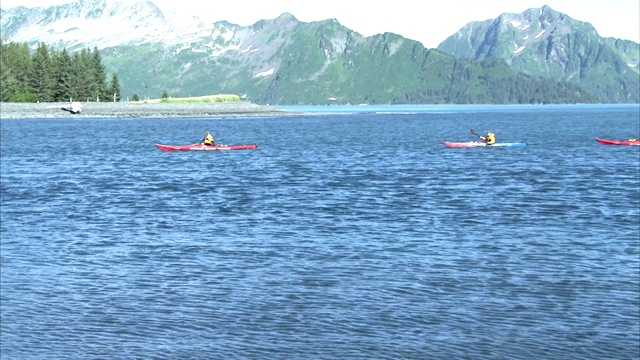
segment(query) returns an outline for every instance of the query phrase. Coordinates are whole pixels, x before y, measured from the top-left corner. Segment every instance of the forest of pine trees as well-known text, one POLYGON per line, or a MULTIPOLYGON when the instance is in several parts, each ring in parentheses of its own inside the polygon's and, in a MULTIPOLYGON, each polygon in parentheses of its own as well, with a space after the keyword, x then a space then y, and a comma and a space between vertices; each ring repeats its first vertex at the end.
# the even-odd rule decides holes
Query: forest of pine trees
POLYGON ((58 50, 49 49, 44 43, 39 43, 37 49, 32 53, 26 43, 22 44, 9 42, 0 44, 0 102, 62 102, 66 101, 101 102, 108 102, 119 101, 121 97, 117 75, 113 74, 108 81, 100 53, 96 47, 93 51, 86 49, 69 54, 66 49, 58 50))

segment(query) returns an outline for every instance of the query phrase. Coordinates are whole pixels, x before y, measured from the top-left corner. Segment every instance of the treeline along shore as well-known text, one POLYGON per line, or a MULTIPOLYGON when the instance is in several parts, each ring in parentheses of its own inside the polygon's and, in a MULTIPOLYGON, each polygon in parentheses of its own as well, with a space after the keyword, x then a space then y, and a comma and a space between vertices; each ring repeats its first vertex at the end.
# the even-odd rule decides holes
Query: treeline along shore
POLYGON ((293 115, 294 113, 267 106, 244 102, 205 102, 183 103, 144 103, 122 102, 82 102, 83 110, 80 114, 71 114, 61 108, 68 106, 69 102, 19 103, 4 102, 0 104, 0 119, 43 118, 102 118, 106 117, 115 118, 134 118, 138 117, 159 118, 227 117, 236 116, 274 116, 293 115))

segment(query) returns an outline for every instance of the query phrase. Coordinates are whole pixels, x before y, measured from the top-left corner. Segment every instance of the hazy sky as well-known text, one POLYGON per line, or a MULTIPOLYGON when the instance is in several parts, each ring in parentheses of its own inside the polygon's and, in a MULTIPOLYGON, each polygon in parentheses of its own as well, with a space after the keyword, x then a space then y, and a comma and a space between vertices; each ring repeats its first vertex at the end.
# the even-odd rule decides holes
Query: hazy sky
MULTIPOLYGON (((448 0, 433 2, 413 0, 373 1, 369 2, 350 0, 324 0, 320 1, 306 0, 246 0, 235 2, 226 2, 195 0, 149 0, 164 10, 170 10, 198 16, 203 19, 213 21, 224 20, 243 26, 250 25, 261 19, 273 19, 285 12, 293 14, 298 20, 308 22, 335 18, 343 25, 364 35, 369 36, 384 32, 393 32, 408 38, 420 41, 428 48, 434 48, 442 41, 469 22, 496 18, 503 13, 520 13, 530 8, 538 8, 546 5, 577 20, 591 23, 602 37, 615 37, 640 42, 640 1, 635 0, 448 0)), ((25 0, 0 0, 0 6, 5 10, 11 7, 21 5, 29 7, 46 7, 50 5, 73 2, 69 0, 29 0, 27 5, 25 0)))

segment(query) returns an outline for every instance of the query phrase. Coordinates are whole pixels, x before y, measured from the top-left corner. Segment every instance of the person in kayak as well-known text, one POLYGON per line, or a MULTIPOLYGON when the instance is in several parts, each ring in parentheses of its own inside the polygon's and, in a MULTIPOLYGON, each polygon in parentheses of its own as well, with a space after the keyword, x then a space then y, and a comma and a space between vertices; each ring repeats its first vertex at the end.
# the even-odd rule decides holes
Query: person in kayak
POLYGON ((480 140, 484 141, 486 144, 491 145, 495 144, 496 140, 495 133, 491 132, 486 132, 488 133, 484 136, 480 136, 480 140))
POLYGON ((215 146, 215 141, 213 137, 208 130, 207 132, 206 130, 203 140, 201 141, 203 145, 210 146, 215 146))

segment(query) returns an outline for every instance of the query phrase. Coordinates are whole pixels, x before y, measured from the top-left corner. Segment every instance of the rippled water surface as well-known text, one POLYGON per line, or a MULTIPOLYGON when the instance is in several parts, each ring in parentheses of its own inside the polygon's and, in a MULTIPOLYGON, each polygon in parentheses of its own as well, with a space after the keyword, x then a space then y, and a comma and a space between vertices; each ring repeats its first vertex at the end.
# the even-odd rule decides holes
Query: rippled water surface
POLYGON ((333 114, 266 118, 174 119, 63 119, 1 120, 1 235, 0 354, 3 359, 165 359, 587 359, 638 359, 640 351, 640 146, 602 146, 594 137, 621 139, 640 136, 640 108, 634 106, 481 106, 324 108, 333 114), (207 129, 223 144, 258 143, 257 150, 217 152, 161 152, 153 143, 186 144, 199 140, 207 129), (448 149, 440 142, 475 140, 469 129, 496 131, 499 141, 528 141, 527 148, 448 149))

